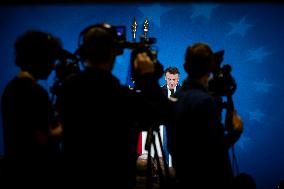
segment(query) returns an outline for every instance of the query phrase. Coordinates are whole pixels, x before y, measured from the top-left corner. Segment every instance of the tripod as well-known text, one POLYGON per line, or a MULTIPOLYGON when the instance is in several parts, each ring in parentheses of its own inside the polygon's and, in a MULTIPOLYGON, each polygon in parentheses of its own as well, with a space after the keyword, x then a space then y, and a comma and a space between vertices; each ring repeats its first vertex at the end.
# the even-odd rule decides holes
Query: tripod
POLYGON ((148 151, 147 162, 147 180, 146 189, 150 189, 153 188, 153 182, 157 181, 161 189, 169 187, 168 186, 170 185, 167 184, 169 180, 169 169, 168 164, 166 160, 165 153, 163 149, 162 141, 160 132, 159 131, 159 127, 153 127, 155 128, 154 130, 152 126, 148 129, 147 136, 145 145, 145 149, 148 151), (160 159, 158 153, 157 145, 159 145, 160 148, 162 153, 162 162, 160 162, 160 159), (157 175, 154 175, 153 171, 155 168, 153 164, 155 163, 156 161, 157 167, 157 175), (152 147, 153 145, 154 151, 154 160, 152 161, 151 153, 152 147), (158 142, 159 144, 156 144, 156 137, 158 137, 158 142), (164 170, 163 171, 162 167, 161 163, 163 163, 164 170))

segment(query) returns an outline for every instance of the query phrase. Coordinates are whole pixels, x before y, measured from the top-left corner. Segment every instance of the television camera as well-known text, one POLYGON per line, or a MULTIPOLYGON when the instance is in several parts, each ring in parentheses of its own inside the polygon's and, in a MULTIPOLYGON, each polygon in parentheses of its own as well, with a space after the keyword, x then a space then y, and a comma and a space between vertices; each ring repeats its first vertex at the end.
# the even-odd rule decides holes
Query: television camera
POLYGON ((209 90, 212 94, 214 96, 232 96, 236 90, 236 88, 237 86, 235 81, 231 74, 232 68, 229 64, 226 64, 221 67, 221 62, 222 64, 224 54, 224 50, 222 50, 215 53, 214 54, 214 63, 212 71, 213 74, 213 78, 210 80, 209 85, 209 90))
POLYGON ((214 63, 212 71, 213 75, 213 77, 209 82, 209 91, 216 99, 218 112, 221 118, 221 115, 222 111, 225 107, 226 111, 225 122, 225 126, 227 130, 231 130, 233 127, 232 122, 232 118, 234 110, 235 110, 232 96, 235 92, 237 87, 236 81, 235 80, 231 74, 232 69, 231 65, 227 64, 226 64, 221 67, 222 61, 223 63, 224 50, 222 50, 215 53, 214 54, 214 63), (222 100, 224 96, 228 100, 226 101, 222 100))
POLYGON ((147 33, 143 32, 145 34, 140 36, 140 41, 136 43, 136 40, 133 36, 133 41, 127 41, 126 38, 126 27, 124 26, 114 26, 115 29, 119 40, 118 41, 118 47, 123 50, 124 49, 129 49, 131 50, 130 63, 130 71, 132 74, 132 80, 136 80, 138 76, 136 74, 133 68, 133 63, 138 53, 142 53, 145 52, 155 64, 155 71, 154 76, 155 74, 156 78, 160 78, 163 74, 163 68, 162 64, 158 61, 157 56, 158 52, 154 45, 157 41, 157 39, 153 37, 148 37, 147 33))
POLYGON ((137 77, 133 67, 133 63, 138 53, 146 52, 149 57, 155 62, 155 71, 154 75, 159 79, 163 74, 163 67, 157 59, 157 50, 151 46, 157 42, 156 38, 148 37, 147 33, 148 29, 148 21, 144 23, 144 35, 140 37, 140 41, 136 42, 135 40, 131 41, 127 41, 126 34, 126 26, 120 25, 116 26, 112 26, 106 23, 91 25, 86 28, 80 33, 78 42, 78 46, 77 50, 73 53, 66 51, 62 55, 61 54, 55 69, 56 74, 56 78, 54 84, 51 88, 51 92, 55 95, 59 92, 62 82, 66 77, 71 75, 75 73, 79 73, 83 67, 83 65, 79 63, 84 60, 87 55, 89 57, 94 56, 107 57, 108 55, 104 49, 110 48, 114 46, 117 50, 117 55, 122 55, 125 49, 131 49, 130 66, 132 76, 132 80, 136 81, 137 77), (96 33, 98 29, 100 32, 96 33))

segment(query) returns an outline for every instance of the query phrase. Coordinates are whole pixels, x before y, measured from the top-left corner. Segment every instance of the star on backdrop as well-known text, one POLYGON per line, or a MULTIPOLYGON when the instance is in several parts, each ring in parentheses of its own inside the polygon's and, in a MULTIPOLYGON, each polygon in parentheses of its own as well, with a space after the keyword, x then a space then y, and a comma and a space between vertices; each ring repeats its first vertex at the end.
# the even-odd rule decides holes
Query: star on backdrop
POLYGON ((268 80, 264 79, 261 81, 257 81, 253 83, 255 87, 255 90, 258 92, 262 92, 266 93, 270 91, 270 89, 273 85, 273 84, 268 82, 266 81, 268 80))
POLYGON ((161 16, 165 13, 171 9, 164 6, 162 6, 158 3, 157 3, 150 6, 141 6, 137 8, 143 13, 143 14, 146 20, 146 18, 151 22, 153 22, 156 26, 160 27, 161 25, 161 16))
POLYGON ((264 117, 264 114, 261 110, 257 109, 253 111, 250 111, 248 112, 249 116, 249 120, 254 121, 261 122, 263 117, 264 117))
POLYGON ((232 22, 228 23, 230 24, 232 28, 230 32, 227 35, 237 34, 242 36, 243 38, 249 28, 253 27, 254 25, 246 23, 246 17, 242 17, 238 22, 232 22))
POLYGON ((218 5, 214 4, 194 4, 193 7, 193 12, 190 18, 193 19, 199 17, 204 17, 208 20, 209 20, 214 9, 218 7, 218 5))
POLYGON ((249 57, 248 57, 247 61, 257 60, 255 61, 259 62, 262 62, 264 57, 272 53, 270 53, 265 50, 264 47, 259 47, 253 50, 248 50, 249 57))

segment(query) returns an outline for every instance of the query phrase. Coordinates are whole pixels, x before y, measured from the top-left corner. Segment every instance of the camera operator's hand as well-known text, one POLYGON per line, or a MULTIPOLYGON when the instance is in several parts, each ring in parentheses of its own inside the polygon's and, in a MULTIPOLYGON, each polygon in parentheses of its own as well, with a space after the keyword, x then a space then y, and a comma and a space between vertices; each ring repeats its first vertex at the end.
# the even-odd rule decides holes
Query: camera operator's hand
POLYGON ((226 131, 225 138, 225 143, 227 146, 229 148, 236 143, 242 134, 243 132, 243 122, 240 116, 238 115, 236 110, 235 110, 231 112, 232 116, 232 128, 229 129, 227 133, 226 131))
POLYGON ((243 131, 243 122, 240 116, 238 115, 236 110, 234 110, 233 115, 232 121, 233 123, 233 127, 234 131, 238 132, 240 135, 243 131))
POLYGON ((155 67, 154 63, 151 59, 147 54, 146 52, 141 52, 143 53, 138 53, 134 61, 133 66, 135 72, 138 76, 142 76, 142 75, 150 73, 151 74, 155 72, 155 67))

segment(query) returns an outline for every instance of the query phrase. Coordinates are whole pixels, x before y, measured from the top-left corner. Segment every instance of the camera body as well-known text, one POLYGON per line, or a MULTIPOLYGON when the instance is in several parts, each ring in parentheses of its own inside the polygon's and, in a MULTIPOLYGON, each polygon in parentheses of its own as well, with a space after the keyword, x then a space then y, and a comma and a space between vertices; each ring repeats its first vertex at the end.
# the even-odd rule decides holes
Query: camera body
POLYGON ((209 81, 209 85, 208 87, 209 91, 214 98, 215 98, 216 102, 218 116, 221 120, 222 116, 222 111, 224 107, 226 110, 225 122, 225 126, 226 130, 230 131, 234 128, 232 120, 233 120, 234 105, 232 96, 236 90, 237 86, 235 81, 231 74, 232 69, 230 65, 226 64, 221 67, 221 64, 223 60, 224 51, 223 50, 216 53, 214 53, 214 59, 215 59, 213 71, 213 78, 209 81), (223 101, 223 97, 226 97, 227 101, 223 101))
POLYGON ((120 25, 116 26, 112 26, 112 29, 115 30, 116 36, 116 41, 118 48, 120 48, 122 52, 125 49, 130 49, 134 53, 146 52, 153 61, 157 58, 157 49, 152 48, 152 45, 156 43, 157 42, 156 38, 150 37, 141 36, 139 42, 134 42, 136 41, 130 42, 132 41, 127 41, 126 30, 126 26, 120 25))
POLYGON ((133 63, 138 53, 145 52, 150 57, 152 61, 156 62, 155 67, 156 65, 155 71, 158 73, 154 75, 163 75, 163 70, 162 65, 158 63, 157 58, 157 50, 152 48, 152 44, 156 44, 156 38, 149 38, 141 37, 139 42, 131 42, 127 40, 126 26, 121 25, 113 26, 106 23, 102 23, 100 24, 90 25, 80 32, 78 40, 78 49, 73 53, 75 54, 70 53, 72 57, 63 56, 56 66, 56 79, 57 81, 54 85, 53 89, 54 93, 57 93, 57 89, 61 84, 62 80, 68 76, 81 71, 79 64, 87 58, 94 58, 98 57, 102 59, 109 57, 108 53, 110 49, 114 47, 117 49, 116 54, 119 55, 123 54, 124 49, 128 49, 132 50, 130 59, 131 65, 130 65, 132 77, 132 81, 136 79, 136 74, 133 68, 133 63))
POLYGON ((138 53, 142 53, 145 52, 155 64, 155 73, 154 73, 157 78, 160 78, 163 74, 163 67, 160 63, 157 58, 158 51, 157 50, 153 45, 157 42, 156 38, 152 37, 149 37, 141 36, 139 42, 133 42, 127 41, 126 36, 126 28, 127 27, 119 25, 121 26, 111 26, 115 29, 117 41, 116 41, 119 52, 123 52, 124 49, 131 49, 130 66, 132 76, 131 77, 133 81, 134 82, 137 78, 138 77, 135 72, 133 68, 133 64, 136 57, 138 53))
POLYGON ((214 54, 214 64, 212 72, 213 73, 213 77, 209 82, 209 90, 213 96, 221 97, 222 96, 232 96, 236 89, 236 83, 234 79, 231 74, 232 69, 230 65, 228 64, 226 64, 221 67, 222 61, 223 63, 224 50, 222 50, 215 53, 214 54))
POLYGON ((156 38, 150 37, 151 38, 147 38, 143 36, 140 37, 140 41, 138 42, 133 42, 127 41, 126 36, 126 27, 124 26, 114 26, 112 27, 116 30, 117 40, 117 41, 119 48, 124 49, 129 49, 136 52, 145 52, 149 55, 152 60, 156 60, 154 59, 157 58, 157 49, 152 48, 152 45, 156 43, 157 42, 156 38))

